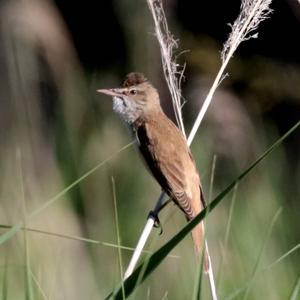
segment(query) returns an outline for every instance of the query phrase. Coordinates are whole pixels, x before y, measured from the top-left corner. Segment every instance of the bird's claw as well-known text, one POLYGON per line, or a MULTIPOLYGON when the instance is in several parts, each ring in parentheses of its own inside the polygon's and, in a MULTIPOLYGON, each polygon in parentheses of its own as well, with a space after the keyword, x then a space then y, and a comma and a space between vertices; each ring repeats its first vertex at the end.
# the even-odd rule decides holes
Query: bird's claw
POLYGON ((154 227, 156 228, 160 228, 160 232, 159 234, 160 236, 163 232, 163 228, 157 214, 153 211, 150 211, 149 216, 147 217, 151 217, 154 221, 154 227))

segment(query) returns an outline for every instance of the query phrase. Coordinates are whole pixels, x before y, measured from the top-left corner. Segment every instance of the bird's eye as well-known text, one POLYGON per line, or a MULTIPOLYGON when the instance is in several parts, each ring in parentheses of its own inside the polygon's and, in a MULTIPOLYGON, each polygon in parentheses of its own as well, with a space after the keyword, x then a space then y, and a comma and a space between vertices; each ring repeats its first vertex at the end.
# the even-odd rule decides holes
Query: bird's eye
POLYGON ((133 89, 128 92, 132 95, 136 95, 137 94, 137 90, 133 89))

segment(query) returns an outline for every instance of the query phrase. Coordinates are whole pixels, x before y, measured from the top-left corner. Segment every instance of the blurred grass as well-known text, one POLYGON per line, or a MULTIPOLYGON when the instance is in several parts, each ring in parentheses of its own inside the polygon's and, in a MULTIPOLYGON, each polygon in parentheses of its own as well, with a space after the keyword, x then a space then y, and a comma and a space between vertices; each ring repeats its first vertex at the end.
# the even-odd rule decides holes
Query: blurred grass
MULTIPOLYGON (((125 128, 111 110, 111 103, 95 95, 96 88, 117 85, 120 78, 113 72, 101 71, 97 74, 85 74, 80 65, 71 40, 58 13, 50 3, 43 1, 20 2, 8 0, 1 10, 1 72, 0 93, 1 99, 0 122, 1 142, 0 153, 0 225, 20 225, 13 230, 1 229, 2 234, 11 233, 8 240, 0 245, 0 278, 2 299, 25 299, 26 289, 37 299, 103 299, 120 281, 118 248, 103 246, 109 244, 118 245, 115 232, 113 196, 110 177, 115 177, 118 209, 119 236, 123 245, 134 247, 148 213, 160 192, 160 188, 147 172, 133 146, 108 160, 104 160, 132 141, 125 128), (15 154, 18 147, 22 154, 22 168, 24 192, 20 191, 20 166, 15 154), (23 197, 27 209, 26 232, 17 232, 22 226, 24 216, 22 205, 23 197), (63 235, 59 239, 47 234, 30 232, 30 228, 63 235), (72 236, 94 240, 98 243, 71 241, 72 236), (73 193, 68 192, 75 185, 79 187, 73 193), (81 174, 88 175, 83 182, 81 174), (27 217, 37 212, 34 218, 27 217)), ((292 159, 288 147, 281 147, 244 182, 239 185, 233 209, 229 201, 225 201, 207 217, 207 236, 215 270, 221 264, 221 278, 218 288, 220 298, 240 299, 239 288, 244 292, 251 278, 258 256, 260 261, 247 299, 296 299, 299 288, 299 194, 300 170, 299 159, 292 159), (282 211, 268 239, 264 252, 260 255, 261 246, 266 240, 265 232, 279 206, 282 211), (294 251, 272 266, 275 261, 294 247, 294 251)), ((274 124, 263 116, 259 110, 252 110, 233 94, 229 83, 216 97, 217 107, 212 108, 191 149, 200 171, 205 193, 210 198, 216 195, 271 142, 280 136, 274 124), (210 175, 215 155, 216 159, 213 190, 209 191, 212 179, 210 175)), ((153 274, 134 292, 135 299, 187 299, 192 297, 198 265, 195 261, 191 238, 179 244, 172 253, 180 257, 165 260, 153 274)), ((161 215, 164 232, 161 237, 155 230, 147 248, 155 251, 183 227, 185 221, 180 211, 171 204, 161 215)), ((200 95, 206 91, 195 76, 187 88, 191 101, 185 105, 187 124, 190 124, 198 109, 200 95)), ((137 70, 145 60, 143 41, 138 41, 139 31, 148 24, 145 18, 130 42, 139 60, 130 59, 137 70)), ((147 74, 160 74, 159 56, 150 46, 147 54, 155 64, 147 63, 147 74)), ((271 86, 265 86, 271 79, 272 72, 268 72, 268 82, 261 81, 259 95, 267 94, 269 102, 272 98, 271 86)), ((232 71, 237 75, 248 66, 253 73, 255 61, 246 62, 244 68, 238 59, 232 71)), ((212 54, 218 55, 209 48, 209 61, 201 60, 208 73, 213 70, 212 54)), ((209 299, 206 279, 204 276, 201 293, 203 299, 209 299)), ((132 252, 122 250, 123 269, 127 264, 132 252)), ((154 76, 163 95, 167 94, 159 76, 154 76)), ((275 94, 284 97, 288 81, 284 81, 284 91, 275 94)), ((156 42, 150 37, 147 45, 156 42)), ((246 95, 247 101, 256 95, 246 95)), ((134 31, 133 23, 126 26, 134 31)), ((199 61, 199 56, 193 57, 193 61, 199 61)), ((276 91, 280 89, 281 84, 276 84, 276 91)))

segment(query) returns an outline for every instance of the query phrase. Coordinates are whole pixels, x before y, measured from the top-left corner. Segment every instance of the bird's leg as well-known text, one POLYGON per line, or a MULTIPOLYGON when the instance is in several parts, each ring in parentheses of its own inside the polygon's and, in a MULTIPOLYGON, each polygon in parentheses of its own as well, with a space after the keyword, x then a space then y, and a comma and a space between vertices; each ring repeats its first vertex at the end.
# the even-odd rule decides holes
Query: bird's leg
POLYGON ((158 215, 159 212, 173 200, 170 198, 164 202, 164 203, 154 212, 158 215))

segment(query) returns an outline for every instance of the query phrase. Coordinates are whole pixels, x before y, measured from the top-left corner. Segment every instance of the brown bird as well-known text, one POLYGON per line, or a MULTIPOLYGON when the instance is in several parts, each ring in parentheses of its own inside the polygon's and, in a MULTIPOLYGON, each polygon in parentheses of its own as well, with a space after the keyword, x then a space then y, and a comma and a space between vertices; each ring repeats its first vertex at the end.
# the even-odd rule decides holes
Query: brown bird
MULTIPOLYGON (((192 219, 202 210, 205 205, 200 180, 193 157, 182 133, 174 123, 166 116, 161 107, 158 92, 144 76, 140 73, 131 73, 126 76, 121 88, 107 89, 101 89, 97 91, 113 97, 113 110, 121 116, 123 120, 127 123, 137 140, 139 149, 147 164, 152 174, 162 188, 178 206, 184 213, 188 222, 192 219)), ((203 221, 193 229, 192 234, 196 252, 198 255, 203 247, 204 239, 204 228, 203 221)), ((209 266, 206 253, 205 258, 205 270, 207 271, 209 266)))

